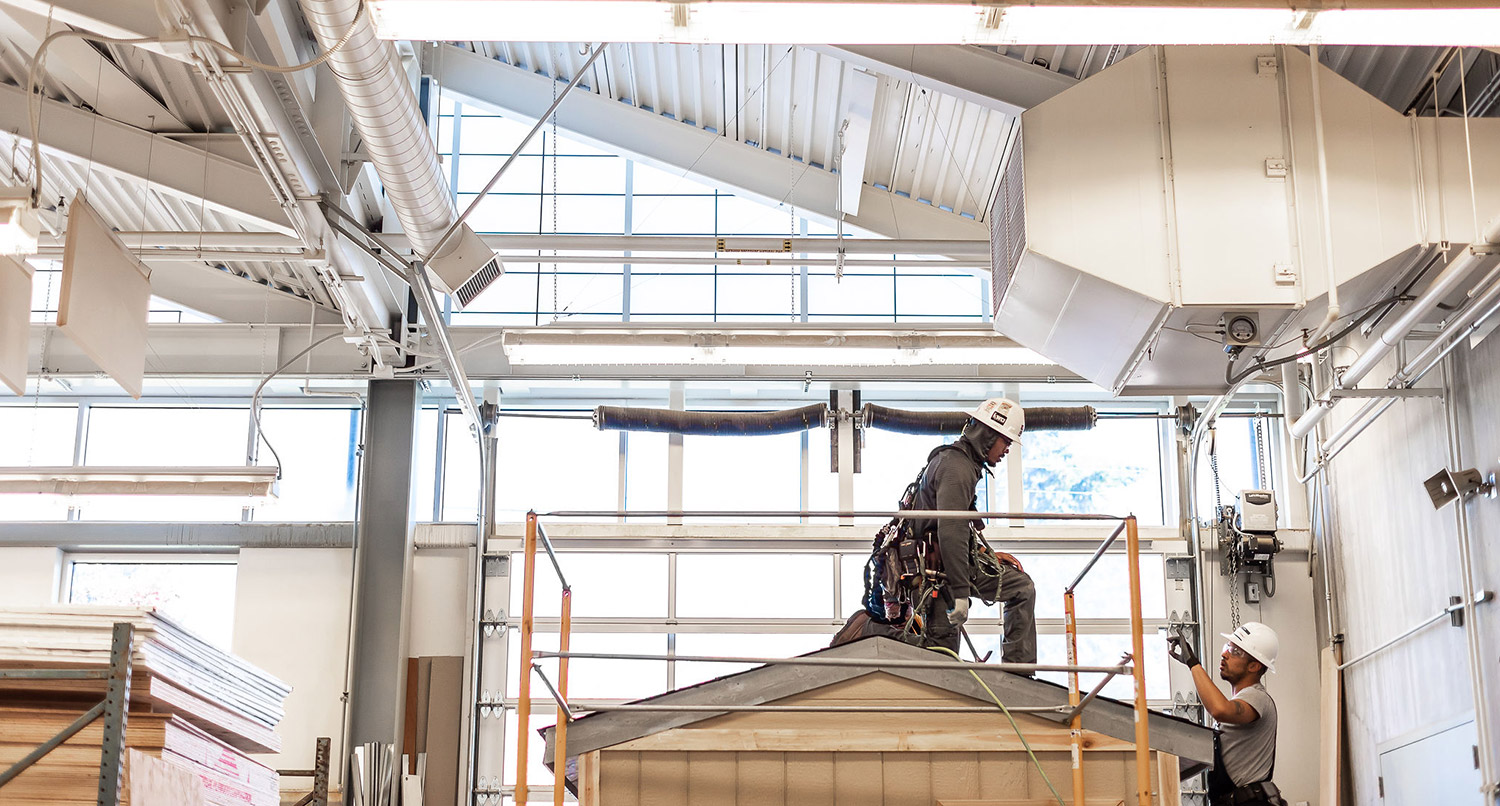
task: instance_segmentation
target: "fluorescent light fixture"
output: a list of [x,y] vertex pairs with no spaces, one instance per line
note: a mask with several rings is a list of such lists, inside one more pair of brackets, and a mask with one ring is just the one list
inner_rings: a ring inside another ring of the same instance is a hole
[[31,200],[29,188],[13,186],[0,186],[0,255],[31,255],[37,253],[40,230],[39,218]]
[[1376,9],[1317,10],[1280,7],[1257,8],[983,5],[950,3],[842,2],[835,0],[722,0],[675,3],[655,0],[372,0],[369,7],[381,38],[446,41],[624,42],[752,44],[786,42],[853,44],[1103,45],[1120,43],[1174,45],[1227,44],[1282,44],[1500,46],[1500,8]]
[[38,466],[34,467],[0,467],[0,493],[62,495],[180,495],[235,497],[276,497],[279,469],[275,466],[185,467],[120,467],[90,466],[54,467]]

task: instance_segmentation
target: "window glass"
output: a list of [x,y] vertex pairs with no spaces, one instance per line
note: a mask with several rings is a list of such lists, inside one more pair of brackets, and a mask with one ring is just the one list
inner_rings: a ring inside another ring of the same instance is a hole
[[231,646],[237,567],[231,562],[72,562],[69,584],[69,603],[155,608],[180,625],[213,644],[226,650]]
[[[683,502],[685,510],[725,510],[794,511],[800,507],[800,434],[725,437],[705,436],[684,436]],[[737,521],[710,517],[709,522],[732,523]],[[753,520],[778,520],[778,518],[758,518]]]
[[[1079,619],[1130,619],[1130,605],[1126,559],[1124,553],[1110,553],[1101,558],[1075,591],[1075,611]],[[1015,553],[1027,572],[1031,576],[1037,591],[1036,614],[1038,618],[1064,618],[1063,592],[1087,563],[1090,554],[1045,554]],[[1162,583],[1163,565],[1162,556],[1155,554],[1144,554],[1140,556],[1143,619],[1160,619],[1166,616],[1165,595]],[[972,618],[999,618],[1001,605],[985,606],[976,598]],[[1005,536],[992,529],[986,532],[992,542]]]
[[[866,429],[861,468],[861,472],[854,477],[855,510],[892,513],[897,507],[900,497],[906,488],[925,467],[928,454],[946,441],[943,437],[931,435],[913,435],[875,429]],[[874,521],[884,521],[888,518],[875,518]]]
[[637,319],[676,315],[691,314],[698,318],[707,318],[712,315],[714,304],[714,279],[710,274],[669,276],[633,274],[631,285],[631,316]]
[[[0,442],[0,466],[72,466],[74,458],[73,453],[77,416],[77,408],[57,406],[0,406]],[[0,520],[60,520],[67,518],[68,498],[53,495],[3,494],[0,498]]]
[[415,454],[414,486],[412,494],[414,518],[419,521],[440,520],[440,513],[436,512],[434,502],[436,493],[438,410],[434,408],[422,408],[418,414]]
[[716,225],[716,199],[712,196],[642,196],[638,190],[632,208],[632,232],[636,234],[714,234]]
[[[663,618],[667,617],[668,575],[668,558],[666,554],[610,554],[575,552],[559,552],[559,562],[572,590],[572,616],[576,618],[600,617],[609,618]],[[561,587],[554,569],[544,550],[538,549],[535,577],[535,617],[560,618]],[[512,554],[513,583],[511,587],[511,613],[522,613],[523,586],[519,582],[524,569],[524,553]]]
[[720,234],[789,236],[799,231],[792,210],[780,205],[772,206],[757,201],[729,196],[720,196],[718,203],[718,230]]
[[625,435],[627,455],[626,470],[626,509],[636,511],[658,511],[667,509],[667,478],[669,435],[662,433],[632,432]]
[[321,521],[354,519],[358,465],[354,450],[359,437],[358,409],[349,408],[265,408],[261,414],[261,433],[275,444],[281,459],[281,477],[278,496],[256,506],[256,519],[264,521]]
[[841,280],[836,278],[831,270],[811,273],[808,279],[808,310],[810,318],[837,316],[867,320],[893,318],[895,311],[895,294],[894,275],[856,274],[846,273]]
[[898,318],[967,317],[978,319],[983,317],[989,300],[982,279],[972,274],[955,273],[948,275],[936,276],[899,276],[896,280],[896,314]]
[[670,172],[658,169],[640,162],[633,162],[631,169],[633,174],[632,185],[634,194],[707,195],[712,197],[715,193],[714,187],[698,182],[679,171]]
[[[478,442],[471,434],[467,417],[460,411],[451,410],[443,412],[446,419],[444,441],[442,507],[441,520],[447,522],[473,522],[477,520],[480,470],[480,458]],[[502,446],[502,467],[505,460]]]
[[833,568],[831,555],[824,554],[685,554],[678,556],[677,577],[677,616],[684,618],[719,617],[732,618],[831,618]]
[[[1240,491],[1258,488],[1254,424],[1254,418],[1235,418],[1221,417],[1216,424],[1214,446],[1217,456],[1219,501],[1225,506],[1233,506]],[[1215,475],[1206,439],[1204,446],[1200,451],[1197,475],[1199,518],[1212,519],[1215,502]]]
[[597,430],[589,420],[562,420],[510,417],[500,419],[497,511],[512,518],[520,518],[528,511],[579,510],[614,511],[618,496],[618,434]]
[[[667,691],[667,661],[577,659],[569,663],[569,697],[581,699],[638,699]],[[570,638],[570,652],[614,654],[667,654],[666,634],[660,633],[588,633],[575,631]],[[509,642],[507,697],[519,697],[518,670],[520,646],[518,631],[512,631]],[[558,636],[556,632],[534,633],[532,647],[534,651],[558,651]],[[557,684],[557,659],[538,659],[544,671],[553,684]],[[538,678],[532,677],[531,689],[533,698],[548,698],[548,693]]]
[[785,274],[743,274],[721,273],[716,280],[717,309],[720,315],[742,315],[789,320],[800,311],[800,281],[794,269]]
[[[113,408],[95,406],[90,410],[84,463],[97,466],[228,466],[245,464],[249,421],[248,408],[180,408],[148,407]],[[276,461],[268,452],[262,452],[261,463],[266,464]]]
[[[735,634],[679,633],[676,639],[676,654],[680,656],[757,657],[781,658],[798,656],[827,647],[834,631],[831,627],[827,633],[775,634]],[[681,688],[754,668],[759,664],[743,664],[716,662],[695,662],[677,661],[675,665],[675,687]]]
[[1027,511],[1071,513],[1136,514],[1142,524],[1159,525],[1163,524],[1163,506],[1159,424],[1155,419],[1104,419],[1090,431],[1027,431],[1024,442],[1023,465]]

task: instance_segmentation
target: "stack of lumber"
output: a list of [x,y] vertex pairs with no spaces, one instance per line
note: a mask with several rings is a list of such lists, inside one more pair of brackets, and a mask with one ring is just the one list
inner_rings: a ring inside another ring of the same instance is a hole
[[[127,716],[126,748],[162,762],[174,770],[192,775],[201,788],[200,801],[211,806],[276,806],[279,802],[279,781],[275,771],[254,761],[174,715],[132,712]],[[0,789],[0,803],[4,806],[38,806],[45,804],[95,803],[103,732],[103,720],[97,720]],[[76,719],[80,711],[54,708],[22,708],[0,707],[0,768],[14,763]],[[125,779],[130,783],[139,777],[139,770],[131,770]]]
[[[0,609],[0,668],[107,669],[114,623],[124,621],[135,626],[126,746],[197,776],[204,788],[203,803],[227,806],[273,806],[279,802],[276,773],[244,756],[248,753],[278,753],[281,744],[275,728],[284,714],[283,703],[291,687],[261,670],[208,643],[152,610],[69,606],[46,608]],[[0,767],[14,763],[104,697],[104,680],[0,679]],[[102,728],[100,719],[0,790],[0,806],[29,806],[32,795],[44,795],[36,803],[94,802]]]

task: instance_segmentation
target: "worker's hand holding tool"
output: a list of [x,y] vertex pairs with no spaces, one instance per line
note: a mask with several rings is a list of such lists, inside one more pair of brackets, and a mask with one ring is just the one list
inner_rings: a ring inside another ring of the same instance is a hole
[[951,625],[956,628],[965,624],[968,618],[970,603],[969,598],[965,596],[957,599],[954,604],[954,608],[948,611],[948,619]]
[[1183,664],[1189,669],[1200,664],[1200,660],[1184,638],[1180,635],[1172,635],[1167,640],[1169,656]]

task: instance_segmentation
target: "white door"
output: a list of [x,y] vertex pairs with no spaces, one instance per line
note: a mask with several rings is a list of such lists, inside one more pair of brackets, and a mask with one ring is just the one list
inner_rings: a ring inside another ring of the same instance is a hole
[[1480,774],[1476,764],[1476,729],[1472,719],[1456,724],[1449,722],[1421,733],[1382,745],[1379,749],[1379,765],[1385,806],[1479,806],[1482,802]]

